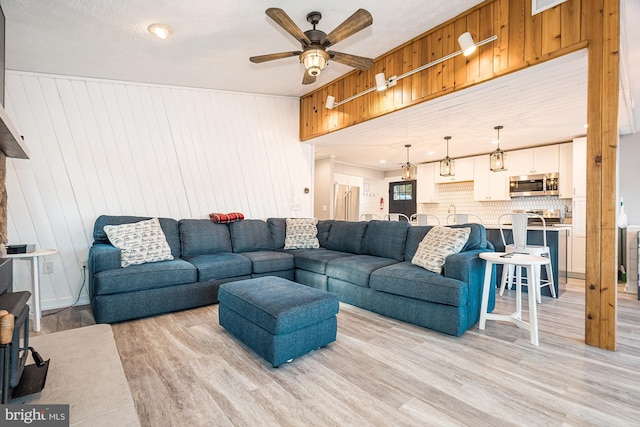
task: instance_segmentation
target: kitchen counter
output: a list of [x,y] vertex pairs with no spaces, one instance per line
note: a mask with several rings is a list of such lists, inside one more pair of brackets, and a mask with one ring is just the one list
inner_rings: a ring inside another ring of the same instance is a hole
[[[547,233],[546,232],[547,245],[550,248],[551,260],[556,291],[556,295],[560,296],[566,288],[568,272],[568,244],[569,232],[572,228],[572,224],[559,224],[546,227]],[[500,227],[496,224],[486,224],[487,234],[487,239],[493,244],[496,252],[504,252],[504,247],[500,231]],[[527,242],[532,245],[543,245],[543,226],[527,226]],[[512,243],[512,237],[511,226],[503,226],[507,243]],[[499,287],[502,271],[502,266],[496,264],[496,286]],[[542,294],[549,296],[551,295],[548,287],[542,288]]]
[[[546,229],[549,232],[556,232],[560,230],[568,230],[572,229],[572,224],[554,224],[552,225],[547,225]],[[485,228],[488,230],[499,230],[500,228],[498,224],[484,224]],[[544,227],[540,226],[528,226],[527,229],[530,230],[537,230],[542,231]],[[511,229],[511,225],[503,225],[503,229]]]

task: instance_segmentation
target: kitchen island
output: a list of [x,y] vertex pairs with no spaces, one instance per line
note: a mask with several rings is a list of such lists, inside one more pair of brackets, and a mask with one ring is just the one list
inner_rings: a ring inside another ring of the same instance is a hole
[[[560,296],[566,288],[568,269],[568,242],[570,226],[563,226],[561,223],[546,227],[547,241],[550,250],[554,284],[557,296]],[[496,224],[486,224],[487,234],[487,239],[493,244],[496,252],[504,252],[504,247],[500,233],[500,227]],[[543,226],[527,226],[527,242],[531,245],[543,245]],[[506,241],[511,244],[512,240],[512,232],[510,226],[503,226]],[[502,272],[502,266],[496,264],[496,281],[495,285],[499,288]],[[547,286],[542,289],[542,295],[550,296],[552,294]],[[546,278],[546,273],[544,267],[541,272],[542,278]],[[526,290],[525,286],[522,290]]]

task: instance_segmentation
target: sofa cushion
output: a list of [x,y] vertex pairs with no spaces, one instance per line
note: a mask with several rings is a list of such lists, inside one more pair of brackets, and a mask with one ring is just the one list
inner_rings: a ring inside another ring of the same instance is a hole
[[367,222],[334,221],[330,229],[326,244],[326,248],[332,250],[342,252],[348,252],[352,254],[360,254],[361,252],[362,240],[367,226]]
[[318,248],[320,247],[317,235],[317,226],[318,220],[314,218],[286,218],[286,232],[284,249],[297,249]]
[[120,259],[123,268],[128,266],[173,259],[170,248],[159,222],[158,218],[150,219],[128,224],[114,225],[105,225],[104,230],[108,237],[111,244],[121,250]]
[[92,295],[108,295],[160,288],[184,284],[193,283],[197,282],[197,272],[196,267],[188,262],[181,259],[175,259],[168,261],[162,261],[154,263],[137,265],[133,265],[129,267],[102,271],[95,274],[92,286]]
[[326,270],[327,277],[333,278],[348,282],[363,287],[369,287],[369,279],[372,272],[380,268],[397,263],[398,262],[392,259],[379,257],[368,255],[352,255],[354,256],[343,257],[335,259],[327,263]]
[[[101,215],[96,220],[94,224],[94,231],[93,233],[94,243],[110,243],[108,238],[104,230],[104,225],[112,225],[129,224],[151,219],[151,217],[127,216],[119,216]],[[180,243],[180,239],[178,223],[175,219],[167,218],[158,218],[166,239],[171,249],[171,254],[175,257],[179,257],[181,252]]]
[[242,255],[250,259],[252,263],[252,273],[256,274],[273,272],[285,270],[294,270],[295,266],[294,263],[294,256],[290,253],[271,251],[257,251],[255,252],[243,252]]
[[[488,248],[488,242],[486,236],[486,229],[482,224],[472,223],[467,224],[451,225],[446,227],[456,228],[465,227],[471,230],[467,242],[460,252],[471,250],[482,249]],[[429,231],[434,226],[411,226],[408,231],[405,247],[404,258],[405,261],[410,261],[412,260],[419,245]]]
[[334,221],[335,220],[319,220],[317,226],[318,232],[317,236],[321,247],[326,247],[329,232]]
[[237,253],[266,250],[273,250],[273,245],[270,231],[266,221],[254,219],[250,219],[229,224],[233,252]]
[[403,261],[404,250],[409,224],[403,221],[387,221],[373,220],[368,223],[364,236],[362,247],[362,253],[364,254],[393,259],[399,261]]
[[426,269],[434,272],[440,274],[448,256],[460,252],[469,238],[470,228],[455,228],[434,226],[427,234],[419,246],[411,262]]
[[284,248],[286,233],[286,218],[268,218],[267,221],[268,228],[271,233],[271,237],[274,250],[279,250]]
[[354,254],[324,249],[307,249],[300,253],[296,253],[295,258],[295,267],[301,269],[321,274],[326,274],[326,266],[328,262],[337,258],[351,256]]
[[468,284],[458,280],[445,277],[405,261],[378,269],[371,273],[369,284],[372,289],[382,292],[437,303],[455,306],[463,306],[467,304],[468,296]]
[[185,259],[197,268],[199,282],[211,281],[247,275],[250,275],[252,270],[252,262],[246,257],[238,254],[228,252],[200,255]]
[[224,252],[232,252],[232,249],[228,226],[224,224],[217,224],[205,219],[183,219],[179,221],[182,250],[182,257],[190,257],[199,255],[212,254]]

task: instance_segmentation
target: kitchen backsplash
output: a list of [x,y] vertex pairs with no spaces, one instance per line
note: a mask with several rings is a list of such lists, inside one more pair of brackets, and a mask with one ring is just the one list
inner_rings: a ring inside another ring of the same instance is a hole
[[484,202],[474,201],[474,181],[469,181],[462,182],[439,184],[439,197],[440,203],[419,204],[417,210],[421,213],[426,213],[438,217],[441,223],[446,224],[447,215],[454,213],[453,206],[455,206],[455,214],[473,214],[479,216],[485,224],[497,224],[499,215],[517,210],[562,209],[566,212],[572,208],[571,199],[560,199],[548,196],[517,198],[506,201]]

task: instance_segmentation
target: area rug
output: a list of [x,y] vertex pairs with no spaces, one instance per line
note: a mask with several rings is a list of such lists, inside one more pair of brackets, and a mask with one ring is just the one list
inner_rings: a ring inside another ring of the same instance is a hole
[[[119,356],[110,325],[99,324],[30,338],[30,344],[45,360],[50,359],[49,371],[44,389],[39,393],[14,399],[9,403],[44,404],[69,404],[70,426],[140,426],[132,397]],[[33,363],[30,356],[28,364]]]

